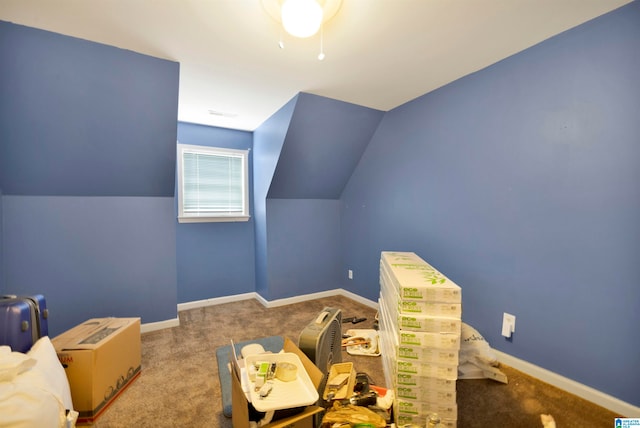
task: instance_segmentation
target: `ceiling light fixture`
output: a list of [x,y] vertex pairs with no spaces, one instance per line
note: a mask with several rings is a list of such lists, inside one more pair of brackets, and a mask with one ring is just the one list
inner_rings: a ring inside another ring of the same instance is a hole
[[283,26],[287,33],[300,38],[307,38],[317,33],[322,23],[323,15],[322,7],[314,0],[285,0],[281,8],[281,17]]
[[[342,0],[262,0],[263,7],[272,18],[281,24],[286,32],[291,35],[298,38],[307,38],[317,34],[320,30],[320,52],[318,56],[319,61],[325,58],[323,42],[323,34],[324,24],[335,15],[341,6]],[[281,33],[278,44],[281,49],[285,48]]]

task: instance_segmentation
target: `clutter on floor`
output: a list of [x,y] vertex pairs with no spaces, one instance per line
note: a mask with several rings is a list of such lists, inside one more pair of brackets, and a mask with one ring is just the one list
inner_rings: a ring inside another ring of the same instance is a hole
[[282,350],[276,353],[264,352],[261,346],[247,345],[239,354],[245,358],[239,358],[233,342],[230,348],[231,353],[232,419],[234,427],[239,428],[261,427],[265,426],[276,428],[292,425],[304,427],[311,426],[314,415],[322,411],[322,407],[315,405],[319,400],[318,389],[323,378],[323,374],[305,354],[289,339],[285,339]]
[[[218,365],[218,373],[221,391],[223,413],[225,417],[232,418],[232,393],[230,357],[232,353],[230,344],[216,349],[216,357]],[[284,342],[284,338],[280,336],[270,336],[247,341],[240,342],[234,344],[236,354],[241,354],[243,349],[249,345],[259,346],[266,352],[280,352],[283,348]]]
[[357,317],[349,317],[342,319],[342,323],[350,323],[355,324],[363,322],[367,320],[367,318],[365,317],[359,317],[355,316]]
[[342,339],[342,346],[345,348],[346,352],[352,355],[371,356],[380,356],[379,333],[376,329],[348,329]]
[[[301,331],[297,346],[287,338],[281,350],[264,350],[264,338],[229,347],[232,390],[232,413],[234,427],[303,427],[320,426],[324,428],[349,427],[421,426],[445,428],[457,426],[456,379],[461,378],[487,378],[507,383],[506,377],[497,367],[497,360],[490,346],[476,330],[461,321],[461,289],[413,253],[382,253],[380,308],[372,329],[348,329],[342,335],[342,325],[362,323],[367,318],[355,316],[344,318],[339,308],[326,307]],[[382,355],[387,388],[373,385],[367,373],[359,372],[353,362],[343,361],[342,352],[356,356],[377,357]]]
[[140,318],[110,318],[90,319],[57,336],[51,340],[59,360],[63,365],[70,386],[74,407],[79,412],[78,425],[92,424],[121,393],[141,374],[141,351]]
[[353,395],[355,383],[356,374],[353,367],[353,363],[349,362],[335,363],[331,367],[327,377],[327,381],[324,390],[323,399],[327,401],[336,400],[342,400],[347,399]]
[[25,353],[29,351],[36,341],[43,336],[48,336],[48,311],[46,303],[46,298],[41,294],[28,296],[6,295],[0,295],[0,319],[2,319],[2,328],[0,328],[0,345],[8,346],[15,352]]
[[77,420],[78,414],[73,408],[70,387],[63,368],[59,361],[54,348],[48,336],[42,336],[26,353],[18,352],[13,352],[9,346],[0,346],[0,416],[0,426],[5,427],[74,427]]
[[322,424],[330,424],[330,426],[346,426],[343,424],[349,424],[349,426],[358,427],[383,428],[387,426],[387,420],[367,407],[341,403],[337,401],[327,410],[322,420]]
[[327,373],[330,369],[331,365],[342,361],[341,347],[342,313],[340,309],[336,308],[326,307],[302,330],[298,339],[298,345],[300,349],[323,373]]
[[356,372],[353,363],[337,363],[331,367],[323,396],[324,400],[325,414],[322,419],[323,426],[341,426],[345,424],[352,426],[383,427],[392,422],[392,407],[394,400],[394,393],[385,388],[370,384],[368,373]]
[[29,296],[0,295],[0,311],[3,321],[0,331],[0,370],[0,412],[3,416],[0,426],[42,426],[71,427],[77,425],[92,424],[133,380],[140,374],[141,366],[140,318],[102,318],[89,320],[51,339],[48,335],[49,314],[44,295],[38,294]]
[[462,323],[461,332],[461,345],[459,355],[458,379],[492,379],[502,383],[508,383],[507,377],[503,372],[498,369],[498,362],[497,357],[488,343],[480,333],[476,329],[465,323]]
[[548,414],[541,414],[540,417],[541,417],[541,421],[543,425],[543,428],[556,428],[556,425],[555,420],[552,415]]
[[[342,311],[336,308],[324,308],[300,334],[298,347],[286,338],[280,350],[264,350],[265,338],[244,342],[242,347],[232,344],[224,349],[229,355],[229,371],[232,393],[231,415],[234,427],[281,427],[291,425],[296,427],[319,426],[325,417],[334,422],[351,420],[383,427],[391,421],[391,410],[394,399],[394,393],[378,386],[371,385],[368,374],[357,372],[353,362],[342,362],[343,343],[345,350],[351,347],[355,355],[380,356],[378,331],[371,329],[352,329],[345,333],[347,342],[342,343]],[[220,368],[222,351],[220,347],[216,353]],[[347,341],[353,337],[353,344]]]

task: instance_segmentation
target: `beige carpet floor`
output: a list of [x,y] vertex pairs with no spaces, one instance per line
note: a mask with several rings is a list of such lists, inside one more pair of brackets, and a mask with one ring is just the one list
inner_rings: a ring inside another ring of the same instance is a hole
[[[142,334],[142,373],[101,416],[94,425],[99,428],[152,427],[232,427],[231,420],[223,415],[215,349],[229,344],[231,339],[240,342],[266,336],[279,335],[289,338],[297,343],[301,331],[326,307],[341,308],[343,317],[366,317],[367,321],[357,324],[343,324],[343,329],[372,327],[376,310],[342,296],[335,296],[268,309],[254,299],[183,311],[179,312],[180,326]],[[541,427],[540,413],[548,413],[554,416],[558,428],[612,427],[615,414],[595,404],[588,402],[506,366],[499,367],[509,377],[508,385],[488,380],[457,380],[458,428],[480,428]],[[352,361],[357,371],[367,373],[376,384],[385,386],[380,357],[352,356],[343,351],[343,361]]]

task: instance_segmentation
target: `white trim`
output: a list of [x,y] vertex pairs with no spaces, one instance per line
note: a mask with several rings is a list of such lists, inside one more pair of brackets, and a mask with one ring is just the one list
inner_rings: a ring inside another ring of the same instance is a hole
[[243,300],[248,300],[253,298],[257,298],[257,293],[253,292],[241,294],[207,299],[183,303],[178,304],[177,307],[178,311],[180,311],[204,307],[233,302]]
[[269,307],[269,302],[262,297],[262,296],[257,293],[255,295],[255,299],[259,301],[263,306],[268,307]]
[[148,323],[141,324],[140,329],[141,333],[145,333],[158,330],[163,330],[161,329],[176,327],[180,325],[179,317],[163,321]]
[[346,297],[356,301],[367,306],[377,309],[378,305],[377,303],[348,291],[341,288],[336,289],[302,295],[286,298],[268,301],[258,294],[256,298],[262,305],[268,308],[272,308],[321,298],[334,296],[338,295]]
[[261,296],[257,296],[260,303],[267,308],[272,308],[307,301],[316,299],[320,298],[333,296],[337,294],[336,290],[329,290],[327,291],[319,292],[296,296],[288,298],[285,298],[268,301]]
[[636,417],[640,416],[640,407],[638,407],[573,380],[533,364],[497,350],[493,349],[497,356],[499,361],[529,375],[559,388],[612,411],[620,416],[629,417]]
[[372,301],[349,291],[344,289],[337,289],[340,295],[346,297],[377,310],[379,306],[377,301]]
[[[177,171],[178,223],[226,222],[247,222],[250,218],[249,191],[250,193],[249,178],[249,149],[237,149],[195,145],[181,144],[178,140],[176,149],[177,163]],[[207,212],[189,213],[184,213],[184,188],[183,179],[184,161],[185,153],[208,156],[215,156],[240,159],[242,166],[242,198],[243,202],[242,211],[222,213]]]
[[260,294],[253,292],[235,295],[207,299],[189,302],[181,303],[177,305],[179,311],[187,310],[197,308],[211,306],[243,300],[256,299],[265,307],[270,308],[308,301],[320,298],[329,297],[339,295],[346,297],[377,310],[378,303],[365,298],[344,289],[339,288],[331,290],[286,298],[269,301],[263,298]]
[[215,217],[205,216],[188,216],[178,217],[178,223],[194,223],[217,222],[246,222],[250,220],[250,216],[219,216]]

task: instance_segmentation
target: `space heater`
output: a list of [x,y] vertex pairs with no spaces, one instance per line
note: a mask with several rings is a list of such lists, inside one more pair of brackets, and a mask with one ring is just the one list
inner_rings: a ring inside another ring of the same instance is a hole
[[332,365],[338,363],[342,362],[341,346],[342,338],[342,314],[340,309],[325,307],[319,314],[316,319],[306,326],[299,336],[298,347],[325,375],[329,372]]

